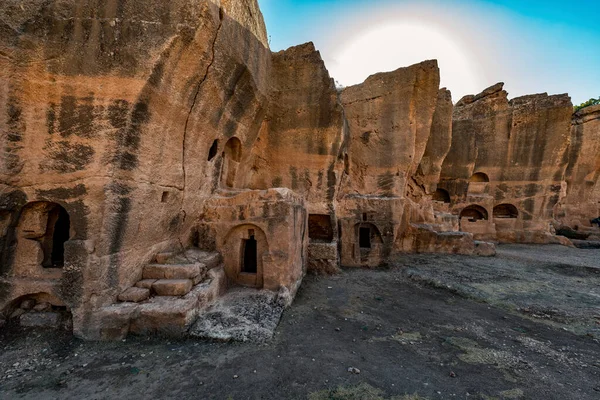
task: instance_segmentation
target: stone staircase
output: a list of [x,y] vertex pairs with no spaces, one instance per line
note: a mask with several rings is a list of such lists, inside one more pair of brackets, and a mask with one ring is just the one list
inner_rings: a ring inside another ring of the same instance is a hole
[[128,289],[119,295],[119,301],[140,303],[147,300],[152,296],[158,296],[179,297],[187,295],[197,285],[205,280],[209,271],[221,265],[221,255],[216,252],[207,252],[196,249],[190,249],[182,253],[161,253],[156,256],[155,262],[144,267],[142,278],[135,286]]
[[142,279],[119,295],[119,303],[102,308],[95,313],[89,332],[97,332],[94,337],[83,336],[93,340],[122,340],[129,334],[146,335],[157,335],[180,337],[186,335],[190,327],[205,310],[227,291],[227,281],[220,254],[216,252],[208,252],[197,249],[189,249],[181,253],[162,253],[157,255],[154,262],[144,267]]

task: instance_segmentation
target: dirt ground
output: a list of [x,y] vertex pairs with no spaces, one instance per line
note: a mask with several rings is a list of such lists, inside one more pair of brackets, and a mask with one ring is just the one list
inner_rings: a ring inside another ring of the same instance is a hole
[[274,339],[265,344],[176,341],[157,338],[132,338],[116,343],[87,343],[67,335],[8,326],[0,330],[0,399],[100,399],[104,398],[248,399],[600,399],[600,273],[600,250],[581,250],[550,246],[502,246],[496,258],[437,255],[414,255],[399,257],[389,268],[376,270],[346,270],[336,277],[307,277],[292,307],[285,312]]

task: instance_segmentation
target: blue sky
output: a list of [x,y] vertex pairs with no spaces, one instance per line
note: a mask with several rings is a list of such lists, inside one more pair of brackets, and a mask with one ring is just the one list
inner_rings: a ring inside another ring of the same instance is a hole
[[272,50],[277,51],[312,40],[321,53],[332,76],[346,86],[364,81],[369,74],[391,70],[427,59],[437,58],[441,67],[442,85],[452,90],[454,102],[464,95],[478,92],[497,82],[503,81],[511,97],[535,93],[547,92],[551,94],[570,93],[575,104],[600,96],[600,0],[558,1],[550,0],[284,0],[258,0],[266,20]]

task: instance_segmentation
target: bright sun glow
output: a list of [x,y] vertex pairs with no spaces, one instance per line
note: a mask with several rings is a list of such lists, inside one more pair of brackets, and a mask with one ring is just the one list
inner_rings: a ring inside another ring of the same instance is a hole
[[400,67],[408,66],[429,59],[437,59],[441,70],[441,85],[452,88],[460,88],[461,93],[476,93],[482,90],[485,84],[479,71],[477,60],[470,54],[460,42],[447,33],[435,27],[426,25],[421,22],[405,22],[388,23],[376,28],[361,32],[357,32],[355,36],[340,44],[337,51],[332,54],[332,59],[327,61],[331,74],[335,79],[344,85],[352,85],[364,81],[368,76],[377,72],[394,70]]

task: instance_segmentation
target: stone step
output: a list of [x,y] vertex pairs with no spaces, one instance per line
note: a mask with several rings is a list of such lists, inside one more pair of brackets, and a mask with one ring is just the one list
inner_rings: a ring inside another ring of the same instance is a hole
[[169,296],[178,297],[183,296],[189,293],[193,286],[193,281],[190,279],[164,279],[158,280],[152,285],[152,290],[159,296]]
[[158,280],[156,279],[143,279],[145,280],[138,281],[135,285],[135,287],[139,288],[148,289],[150,290],[151,289],[153,284]]
[[206,271],[206,265],[199,263],[195,263],[193,264],[150,264],[144,267],[143,274],[143,280],[154,279],[195,279]]
[[159,253],[155,256],[155,260],[157,264],[168,264],[170,259],[174,257],[178,253],[172,252],[162,252],[164,253]]
[[129,332],[140,335],[157,334],[175,337],[180,337],[186,335],[191,324],[227,290],[227,279],[223,267],[208,271],[206,281],[196,286],[186,295],[182,297],[154,297],[148,302],[140,304],[137,312],[131,322]]
[[122,302],[131,302],[138,303],[147,300],[150,296],[150,291],[148,288],[132,287],[126,290],[118,296],[118,300]]
[[181,337],[186,335],[191,324],[227,290],[227,279],[223,266],[210,270],[207,274],[207,279],[195,287],[184,296],[180,297],[167,297],[163,296],[153,297],[142,303],[120,303],[102,308],[95,313],[84,329],[77,332],[78,335],[89,340],[124,340],[129,333],[140,335],[157,334],[174,337]]
[[197,249],[188,249],[184,254],[187,259],[204,264],[207,268],[209,270],[216,268],[220,266],[222,262],[222,255],[218,252],[213,252],[205,251]]

